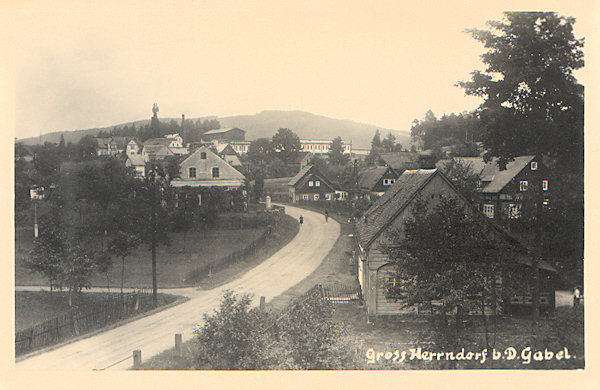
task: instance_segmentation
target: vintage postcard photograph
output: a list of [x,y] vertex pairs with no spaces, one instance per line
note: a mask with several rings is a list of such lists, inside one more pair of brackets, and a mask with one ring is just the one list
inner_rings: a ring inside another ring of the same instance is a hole
[[[10,372],[25,381],[49,370],[61,377],[75,371],[99,380],[112,373],[144,372],[140,378],[171,371],[192,378],[242,371],[242,375],[277,373],[288,380],[295,374],[349,375],[368,387],[367,370],[397,378],[484,372],[490,375],[548,373],[544,380],[564,375],[589,386],[589,358],[594,352],[585,336],[590,300],[584,239],[584,148],[588,129],[588,41],[598,19],[598,4],[592,1],[517,8],[509,2],[427,2],[285,1],[75,2],[19,1],[0,5],[4,14],[7,90],[14,89],[11,108],[14,133],[6,138],[12,175],[6,224],[8,270],[6,283],[14,315],[7,330]],[[302,377],[294,376],[294,386],[301,388]]]

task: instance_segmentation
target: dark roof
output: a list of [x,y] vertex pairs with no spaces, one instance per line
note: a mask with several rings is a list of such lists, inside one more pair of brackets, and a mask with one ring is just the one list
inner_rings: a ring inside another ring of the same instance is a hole
[[393,169],[397,171],[403,171],[407,169],[419,169],[419,161],[418,163],[419,154],[416,152],[391,152],[389,153],[381,153],[381,157],[385,163]]
[[312,165],[308,165],[303,168],[289,181],[288,185],[290,186],[294,186],[310,171],[313,167]]
[[406,170],[385,193],[382,197],[378,199],[357,223],[357,228],[360,242],[363,247],[368,247],[388,224],[392,222],[395,218],[410,202],[416,195],[431,179],[436,174],[440,172],[432,168],[432,170]]
[[143,144],[144,146],[153,145],[162,145],[168,147],[171,143],[173,141],[172,139],[164,138],[153,138],[146,140]]
[[[498,165],[498,159],[494,158],[486,163],[482,157],[455,157],[455,161],[460,161],[471,166],[471,168],[475,174],[479,175],[482,182],[482,188],[481,192],[486,193],[498,193],[533,160],[536,156],[530,155],[518,156],[506,165],[506,169],[501,171]],[[441,160],[435,166],[443,170],[445,163],[450,160]]]
[[375,186],[381,179],[384,174],[388,171],[389,167],[383,166],[377,167],[371,167],[367,169],[360,174],[358,178],[358,185],[360,189],[372,190]]
[[307,165],[307,166],[300,170],[300,171],[287,185],[294,186],[300,186],[304,185],[307,180],[308,182],[309,173],[313,174],[320,178],[323,183],[328,186],[335,190],[335,188],[331,181],[326,178],[315,166],[311,165]]
[[[359,242],[363,248],[368,248],[383,231],[410,203],[435,175],[440,175],[455,192],[459,196],[464,199],[474,212],[494,230],[502,236],[511,244],[520,248],[522,252],[528,251],[527,247],[515,237],[491,221],[477,209],[455,189],[454,185],[448,180],[440,170],[436,169],[421,170],[407,170],[396,180],[393,186],[366,211],[363,218],[359,218],[356,223]],[[557,270],[542,259],[539,263],[539,268],[555,272]],[[518,263],[531,266],[531,260],[523,256],[517,259]]]

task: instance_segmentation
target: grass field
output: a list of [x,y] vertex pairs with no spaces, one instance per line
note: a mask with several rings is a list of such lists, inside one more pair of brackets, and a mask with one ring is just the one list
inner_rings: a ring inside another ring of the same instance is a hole
[[[67,292],[53,292],[51,295],[49,291],[19,291],[15,293],[15,332],[23,330],[70,311]],[[98,305],[105,301],[110,295],[106,293],[85,293],[73,295],[73,306],[81,308]],[[174,296],[159,294],[159,306],[167,304],[175,300]]]
[[[265,228],[252,229],[209,231],[205,234],[201,232],[187,232],[185,250],[183,250],[183,233],[171,233],[172,242],[170,246],[159,246],[157,252],[157,271],[158,285],[162,288],[183,286],[185,274],[207,262],[223,257],[246,246],[249,242],[259,237]],[[146,287],[151,286],[151,255],[147,245],[142,245],[135,250],[133,254],[125,259],[124,287]],[[31,272],[23,266],[22,256],[31,248],[31,234],[22,233],[20,243],[21,251],[17,250],[17,254],[15,262],[15,285],[47,285],[47,281],[39,274]],[[106,286],[110,284],[111,289],[120,287],[121,275],[121,258],[113,258],[113,267],[107,280],[106,274],[98,274],[92,280],[92,286]]]

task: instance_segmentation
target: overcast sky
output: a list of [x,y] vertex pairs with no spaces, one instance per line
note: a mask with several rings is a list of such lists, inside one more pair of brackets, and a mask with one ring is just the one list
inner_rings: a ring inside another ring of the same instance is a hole
[[[429,108],[437,115],[473,109],[480,103],[477,99],[464,96],[463,90],[454,86],[455,81],[468,79],[470,71],[483,68],[478,58],[484,47],[462,31],[467,27],[485,27],[486,20],[501,19],[503,10],[536,9],[556,10],[561,14],[577,17],[576,37],[586,36],[594,21],[590,14],[594,2],[528,2],[529,8],[510,7],[511,2],[454,1],[243,1],[117,2],[103,1],[85,7],[82,3],[21,1],[8,5],[14,36],[15,137],[23,138],[53,131],[103,126],[151,117],[152,102],[158,102],[162,117],[253,114],[263,110],[303,110],[336,118],[343,118],[408,131],[414,118],[422,118]],[[584,71],[576,75],[585,84]]]

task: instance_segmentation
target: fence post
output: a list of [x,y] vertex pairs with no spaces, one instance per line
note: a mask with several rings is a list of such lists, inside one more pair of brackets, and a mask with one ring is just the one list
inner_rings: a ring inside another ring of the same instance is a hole
[[177,356],[181,357],[182,355],[182,335],[181,333],[177,333],[176,335],[175,333],[175,351]]
[[261,311],[265,311],[266,304],[266,300],[265,296],[261,296],[260,299],[260,304],[259,306]]
[[142,360],[141,354],[141,350],[134,350],[133,353],[133,369],[135,370],[139,370],[141,366]]

